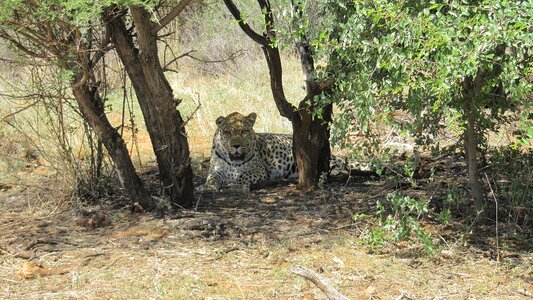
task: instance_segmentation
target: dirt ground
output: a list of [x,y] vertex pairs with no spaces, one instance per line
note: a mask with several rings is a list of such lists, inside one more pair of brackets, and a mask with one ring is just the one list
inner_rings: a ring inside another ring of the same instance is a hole
[[[303,193],[295,189],[294,183],[282,183],[253,191],[249,196],[225,192],[200,194],[195,209],[162,214],[136,212],[117,194],[94,205],[56,196],[64,194],[51,178],[27,171],[34,179],[32,184],[0,187],[0,299],[326,299],[324,293],[308,280],[290,273],[290,267],[305,266],[329,280],[329,284],[351,299],[533,299],[533,236],[527,230],[521,235],[511,235],[516,229],[500,225],[497,245],[494,225],[473,228],[467,219],[453,220],[447,227],[428,218],[422,224],[432,235],[438,250],[433,258],[421,255],[420,246],[404,243],[395,243],[373,255],[361,244],[361,232],[370,225],[364,221],[354,221],[353,215],[359,213],[374,214],[376,200],[384,198],[388,192],[403,188],[387,177],[356,176],[346,180],[336,181],[316,192]],[[436,188],[426,189],[403,189],[408,193],[439,197],[442,191]],[[155,181],[157,174],[149,170],[143,176],[146,182]]]

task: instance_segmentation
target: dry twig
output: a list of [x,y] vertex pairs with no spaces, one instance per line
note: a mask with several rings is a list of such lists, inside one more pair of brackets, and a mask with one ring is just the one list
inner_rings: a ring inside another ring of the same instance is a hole
[[517,289],[517,292],[520,294],[530,298],[533,298],[533,293],[530,292],[523,288],[519,289]]
[[331,300],[348,300],[350,299],[343,295],[330,285],[329,280],[321,276],[315,272],[311,270],[301,266],[295,266],[288,271],[302,277],[310,281],[326,294],[327,298]]
[[489,179],[486,173],[485,172],[485,176],[488,184],[491,191],[491,193],[495,202],[495,226],[496,246],[496,261],[500,261],[499,239],[498,222],[498,203],[494,190],[493,190]]

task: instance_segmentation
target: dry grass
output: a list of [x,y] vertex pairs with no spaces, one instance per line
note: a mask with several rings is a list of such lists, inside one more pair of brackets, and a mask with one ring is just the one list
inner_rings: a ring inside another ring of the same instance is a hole
[[[340,183],[333,186],[333,192],[299,193],[291,186],[275,187],[257,191],[248,196],[223,193],[203,194],[198,211],[185,211],[160,219],[154,218],[149,214],[133,214],[126,209],[112,209],[106,206],[79,207],[59,199],[38,200],[37,194],[46,195],[47,190],[11,189],[0,194],[0,298],[5,299],[112,299],[324,299],[324,295],[310,283],[289,273],[288,268],[297,265],[305,266],[330,279],[332,285],[352,299],[524,299],[533,292],[533,258],[526,248],[507,248],[498,263],[482,246],[471,241],[477,236],[440,225],[427,226],[447,241],[434,258],[419,257],[417,248],[404,244],[394,245],[391,253],[379,255],[369,254],[359,243],[359,232],[366,224],[353,222],[351,217],[354,212],[372,213],[375,199],[387,191],[387,182],[380,179],[356,178],[349,184]],[[69,272],[61,275],[39,276],[32,279],[20,279],[19,274],[29,260],[46,268]],[[104,213],[109,221],[100,227],[87,226],[86,220],[96,213]],[[480,237],[494,249],[494,239],[490,234]]]
[[[258,59],[255,63],[239,73],[235,72],[221,74],[220,76],[200,76],[185,63],[179,73],[168,73],[169,81],[175,92],[176,97],[183,101],[178,107],[184,119],[189,120],[186,128],[192,154],[196,157],[206,157],[210,155],[209,151],[211,144],[212,137],[216,129],[215,120],[220,116],[224,116],[236,111],[246,114],[256,112],[259,116],[254,129],[258,132],[290,133],[292,130],[290,122],[279,114],[272,96],[269,83],[268,69],[263,59]],[[130,107],[138,130],[136,137],[132,140],[132,131],[127,128],[124,132],[124,137],[130,149],[135,163],[154,161],[153,152],[139,105],[134,101]],[[303,79],[301,68],[296,57],[288,56],[284,58],[284,81],[287,99],[296,104],[304,98]],[[119,126],[122,120],[123,100],[121,95],[114,94],[110,96],[108,105],[110,109],[109,118],[114,126]],[[129,117],[128,108],[126,105],[126,121]]]

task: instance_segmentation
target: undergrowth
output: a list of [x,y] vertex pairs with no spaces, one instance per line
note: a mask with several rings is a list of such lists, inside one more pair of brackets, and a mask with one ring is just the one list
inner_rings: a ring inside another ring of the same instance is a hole
[[[528,227],[533,227],[533,152],[529,151],[523,151],[509,147],[492,148],[489,152],[490,163],[485,180],[486,179],[490,194],[487,198],[492,207],[498,206],[498,210],[501,210],[500,221],[521,226]],[[493,209],[488,211],[495,211]]]
[[428,212],[428,200],[423,198],[414,198],[394,192],[387,194],[386,198],[376,203],[376,216],[370,217],[365,214],[355,214],[353,218],[355,222],[364,218],[370,218],[372,226],[363,231],[360,238],[361,243],[372,253],[380,253],[387,244],[407,241],[422,245],[425,254],[429,256],[435,255],[436,248],[432,240],[431,233],[427,233],[420,224],[420,220],[424,218]]

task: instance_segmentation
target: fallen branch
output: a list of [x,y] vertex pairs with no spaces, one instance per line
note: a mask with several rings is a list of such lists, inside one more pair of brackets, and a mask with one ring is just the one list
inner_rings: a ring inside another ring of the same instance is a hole
[[527,297],[532,298],[533,298],[533,293],[530,292],[523,288],[521,288],[517,290],[518,293]]
[[45,244],[56,245],[60,243],[60,241],[54,240],[38,240],[29,244],[24,250],[28,251],[33,249],[36,246],[41,244]]
[[321,276],[315,272],[311,270],[304,267],[299,266],[295,266],[289,270],[289,272],[302,277],[310,281],[326,294],[327,298],[331,300],[348,300],[350,299],[343,295],[330,285],[329,280]]
[[43,244],[55,245],[62,244],[66,244],[74,246],[78,246],[78,244],[59,240],[51,239],[45,239],[41,240],[37,240],[29,244],[24,250],[28,251],[32,250],[37,246]]
[[45,276],[57,274],[60,275],[70,272],[68,269],[48,268],[43,268],[43,267],[32,262],[25,262],[21,267],[20,271],[16,275],[16,279],[21,280],[26,279],[30,279],[41,276]]

